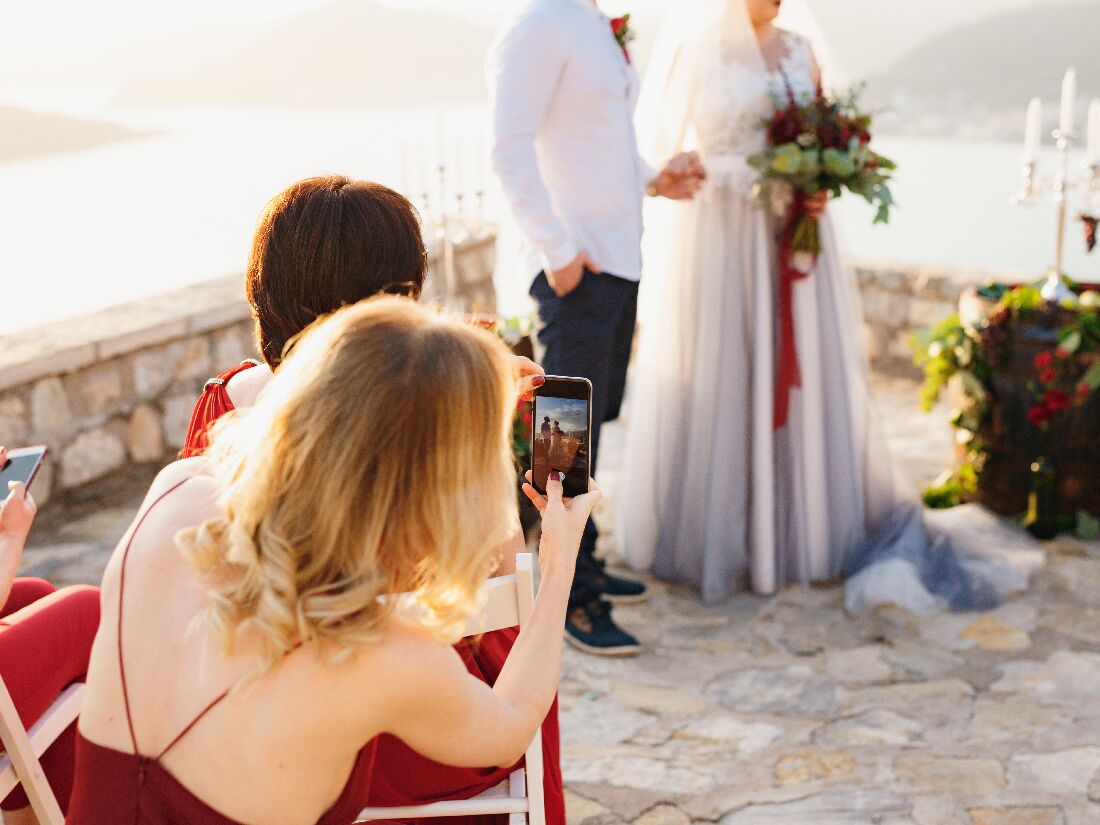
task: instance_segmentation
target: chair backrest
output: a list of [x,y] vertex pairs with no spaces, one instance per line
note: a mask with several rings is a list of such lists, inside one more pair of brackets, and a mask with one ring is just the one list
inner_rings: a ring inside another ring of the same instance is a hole
[[[472,636],[504,628],[524,625],[531,615],[536,591],[533,556],[529,553],[518,553],[516,557],[516,573],[491,579],[485,584],[486,597],[482,607],[467,625],[466,636]],[[525,786],[529,805],[528,814],[528,825],[545,825],[541,728],[536,734],[525,755]],[[513,794],[520,789],[514,787]]]
[[[496,789],[471,799],[442,801],[434,803],[396,808],[367,808],[356,821],[498,814],[510,814],[510,825],[527,817],[527,825],[545,825],[545,812],[541,728],[535,735],[525,755],[525,769],[517,770],[510,776],[506,793]],[[516,555],[516,573],[490,579],[485,586],[486,595],[482,607],[467,625],[465,635],[474,636],[500,629],[525,624],[532,613],[535,593],[534,561],[530,552]]]
[[468,622],[464,635],[473,636],[509,627],[522,626],[529,617],[532,609],[535,589],[534,580],[533,559],[530,553],[521,553],[516,555],[516,573],[489,579],[484,586],[485,597],[481,608]]
[[55,700],[38,721],[28,730],[24,728],[9,692],[0,677],[0,742],[4,747],[5,754],[0,760],[0,799],[8,795],[16,786],[22,785],[40,825],[64,825],[64,816],[43,772],[39,758],[78,717],[83,699],[84,684],[71,685]]

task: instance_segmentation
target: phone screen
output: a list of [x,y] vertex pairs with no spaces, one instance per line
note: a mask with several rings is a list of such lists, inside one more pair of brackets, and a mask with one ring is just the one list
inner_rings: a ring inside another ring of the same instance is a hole
[[585,379],[547,376],[545,384],[536,391],[534,405],[532,459],[532,475],[535,488],[545,494],[547,478],[552,469],[562,473],[565,498],[588,493],[590,470],[591,412],[591,383]]
[[45,447],[32,447],[12,450],[7,451],[8,460],[0,469],[0,498],[6,497],[8,492],[8,481],[14,481],[21,482],[29,487],[47,451]]

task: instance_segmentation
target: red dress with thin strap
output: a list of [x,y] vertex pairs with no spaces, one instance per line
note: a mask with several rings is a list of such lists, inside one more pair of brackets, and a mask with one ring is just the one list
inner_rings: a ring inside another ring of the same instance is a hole
[[[423,757],[394,736],[379,736],[377,763],[370,784],[369,806],[387,807],[420,804],[447,799],[472,797],[503,782],[513,770],[523,765],[523,760],[508,769],[470,769],[444,765]],[[208,381],[195,407],[182,457],[201,455],[208,446],[207,433],[216,419],[235,408],[225,386],[233,376],[256,363],[247,361]],[[483,634],[479,643],[463,639],[455,648],[471,674],[490,685],[495,683],[518,635],[516,627]],[[560,736],[558,720],[558,704],[556,699],[542,727],[546,825],[565,825],[565,810],[560,765]],[[419,820],[424,825],[502,825],[507,819],[507,815],[442,818]]]
[[[76,741],[76,766],[73,791],[66,820],[67,825],[234,825],[242,824],[219,813],[192,793],[161,764],[161,760],[212,710],[229,695],[227,690],[213,700],[166,746],[155,756],[140,755],[129,701],[123,652],[123,616],[126,563],[133,539],[149,512],[165,497],[187,482],[186,478],[160,495],[146,510],[132,531],[123,554],[120,573],[117,632],[119,667],[124,709],[133,751],[125,752],[90,742],[78,730]],[[360,751],[343,791],[332,807],[317,821],[317,825],[348,825],[368,803],[370,782],[377,745],[374,739]]]

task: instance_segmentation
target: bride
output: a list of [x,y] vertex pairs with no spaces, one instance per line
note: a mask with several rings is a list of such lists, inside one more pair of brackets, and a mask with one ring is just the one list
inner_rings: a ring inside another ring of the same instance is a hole
[[705,601],[718,601],[741,589],[770,594],[787,584],[826,580],[863,571],[848,583],[850,609],[890,600],[917,609],[985,606],[1020,584],[992,580],[988,564],[966,559],[947,542],[928,535],[919,507],[897,494],[884,441],[875,417],[859,335],[861,320],[854,282],[841,263],[822,192],[810,205],[821,217],[822,252],[810,276],[795,283],[791,300],[801,385],[791,390],[786,420],[776,427],[776,358],[781,296],[778,287],[777,219],[767,192],[759,196],[747,157],[765,148],[764,122],[775,112],[775,100],[816,95],[821,76],[809,40],[775,25],[783,0],[692,0],[677,10],[678,30],[665,29],[653,57],[639,108],[639,135],[646,155],[661,159],[694,148],[709,172],[707,183],[695,200],[675,205],[646,224],[650,238],[640,343],[635,362],[620,493],[620,552],[634,567],[651,569],[658,577],[698,587]]

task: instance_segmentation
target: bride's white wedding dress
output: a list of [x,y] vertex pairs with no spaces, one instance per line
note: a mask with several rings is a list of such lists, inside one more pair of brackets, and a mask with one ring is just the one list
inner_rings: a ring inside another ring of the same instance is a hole
[[1026,582],[1033,555],[988,563],[959,555],[952,545],[929,537],[918,507],[898,496],[869,390],[855,283],[841,262],[828,216],[821,222],[823,251],[811,276],[794,284],[794,324],[803,385],[793,391],[787,425],[773,430],[773,405],[778,331],[776,219],[763,196],[753,195],[757,176],[745,159],[765,147],[764,121],[773,113],[775,94],[814,95],[812,50],[806,39],[783,32],[784,57],[775,68],[745,60],[698,59],[690,104],[684,105],[683,147],[697,148],[708,171],[708,181],[694,201],[666,207],[648,251],[643,287],[641,336],[632,373],[623,468],[617,488],[619,552],[636,569],[650,569],[661,578],[697,586],[706,601],[720,600],[739,589],[771,594],[785,584],[827,580],[859,572],[849,583],[848,603],[853,610],[890,600],[917,610],[986,605]]

